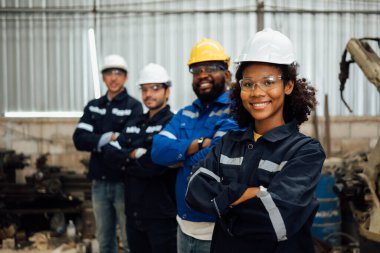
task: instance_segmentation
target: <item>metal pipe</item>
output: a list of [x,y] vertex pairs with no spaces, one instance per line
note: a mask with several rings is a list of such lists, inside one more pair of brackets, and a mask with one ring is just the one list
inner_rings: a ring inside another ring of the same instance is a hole
[[314,136],[318,141],[319,139],[318,123],[317,111],[315,109],[312,113],[312,121],[314,132]]
[[324,101],[324,105],[325,123],[325,138],[326,152],[326,156],[329,157],[331,156],[331,143],[330,126],[330,122],[329,107],[328,98],[328,94],[325,94]]
[[98,63],[97,58],[96,43],[94,29],[92,28],[91,27],[88,31],[89,46],[91,61],[91,66],[93,78],[94,92],[95,98],[99,98],[101,95],[100,87],[99,74]]
[[[144,10],[138,9],[107,8],[109,9],[96,9],[96,13],[105,14],[113,14],[117,13],[128,14],[144,14],[142,13],[151,14],[188,14],[201,13],[205,14],[226,13],[256,13],[257,9],[250,8],[244,9],[198,9],[178,10],[156,9],[146,9]],[[94,8],[85,8],[81,9],[71,8],[11,8],[0,8],[0,14],[30,13],[33,14],[37,13],[38,14],[42,13],[49,14],[90,14],[94,13]],[[376,14],[376,15],[380,14],[380,10],[326,10],[292,9],[286,9],[282,10],[259,10],[264,13],[281,14],[293,13],[294,14]]]
[[257,0],[257,12],[256,10],[257,16],[257,31],[260,31],[264,29],[264,0]]

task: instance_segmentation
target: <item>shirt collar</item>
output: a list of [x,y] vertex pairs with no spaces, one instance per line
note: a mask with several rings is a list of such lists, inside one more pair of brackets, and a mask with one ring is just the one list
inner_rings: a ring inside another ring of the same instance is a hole
[[[219,104],[226,105],[230,103],[230,101],[229,97],[230,93],[229,91],[225,91],[224,93],[210,103],[209,105],[215,104]],[[205,107],[204,106],[199,98],[198,98],[193,102],[193,106],[197,107],[201,109]]]
[[124,90],[122,91],[113,98],[112,100],[118,101],[126,99],[127,95],[127,91],[125,87],[124,86]]
[[167,105],[158,112],[150,119],[149,118],[149,111],[145,114],[146,118],[151,122],[155,122],[160,120],[161,119],[166,115],[169,110],[170,112],[170,107],[171,106]]
[[[122,91],[113,98],[113,100],[118,101],[120,101],[126,99],[128,94],[126,89],[125,87],[123,91]],[[108,92],[105,95],[100,98],[99,97],[99,102],[101,105],[105,105],[107,102],[111,102],[109,101],[107,96]]]
[[[275,142],[283,139],[289,136],[296,131],[297,131],[297,127],[296,120],[293,120],[283,125],[275,128],[269,131],[263,135],[260,139],[264,139],[270,142]],[[242,137],[242,140],[253,140],[253,124],[251,124],[245,132]]]

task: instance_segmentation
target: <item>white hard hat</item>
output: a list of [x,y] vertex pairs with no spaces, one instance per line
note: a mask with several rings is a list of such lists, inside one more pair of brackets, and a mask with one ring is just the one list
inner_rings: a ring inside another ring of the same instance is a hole
[[171,83],[170,78],[165,68],[158,64],[152,63],[150,63],[144,67],[140,72],[139,77],[137,84],[138,85],[150,83],[164,83],[168,86],[171,86]]
[[111,55],[105,56],[103,64],[101,68],[101,72],[102,72],[107,69],[114,68],[121,69],[127,72],[127,64],[124,58],[119,55],[113,54]]
[[250,62],[262,62],[278,64],[282,64],[289,65],[295,61],[295,57],[292,43],[288,37],[278,31],[273,30],[270,28],[266,28],[263,30],[258,32],[248,40],[241,53],[235,61],[235,63]]

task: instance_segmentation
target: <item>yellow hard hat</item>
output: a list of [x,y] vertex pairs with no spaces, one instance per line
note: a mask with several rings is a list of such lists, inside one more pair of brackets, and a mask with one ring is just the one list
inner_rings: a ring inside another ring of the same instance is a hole
[[211,39],[204,38],[196,44],[192,49],[188,63],[189,67],[192,64],[201,62],[212,61],[220,61],[224,62],[229,66],[230,62],[230,58],[228,57],[220,43],[216,41]]

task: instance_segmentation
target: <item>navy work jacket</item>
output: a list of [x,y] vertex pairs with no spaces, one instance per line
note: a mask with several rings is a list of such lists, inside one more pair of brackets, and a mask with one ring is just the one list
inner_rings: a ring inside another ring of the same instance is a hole
[[81,117],[73,135],[73,141],[75,146],[78,150],[91,152],[89,167],[88,179],[97,180],[122,181],[124,178],[124,172],[120,170],[110,170],[106,168],[106,163],[100,151],[98,151],[98,143],[102,135],[103,134],[109,132],[121,132],[128,121],[135,117],[140,116],[143,112],[141,103],[129,95],[126,90],[126,89],[109,101],[106,94],[98,99],[91,100],[85,107],[83,116]]
[[[137,219],[154,219],[175,218],[176,214],[175,196],[174,191],[176,174],[177,170],[164,166],[153,163],[151,156],[151,151],[153,136],[163,129],[173,116],[169,106],[166,106],[150,119],[148,113],[135,118],[127,123],[124,129],[116,141],[110,143],[103,147],[104,156],[110,168],[121,168],[126,170],[125,183],[125,194],[126,214]],[[137,148],[142,148],[146,150],[146,153],[137,159],[133,159],[129,158],[130,153]]]
[[[240,131],[231,132],[223,137],[221,141],[215,146],[205,160],[201,161],[194,170],[190,179],[186,199],[187,203],[195,210],[219,216],[213,235],[212,252],[250,252],[269,253],[273,252],[304,253],[314,252],[310,228],[319,204],[315,197],[315,188],[319,181],[321,169],[325,158],[323,149],[318,141],[299,133],[296,122],[293,121],[282,126],[273,129],[262,136],[255,142],[253,138],[253,126],[244,132]],[[248,187],[260,187],[257,196],[233,207],[229,205],[239,199]]]

